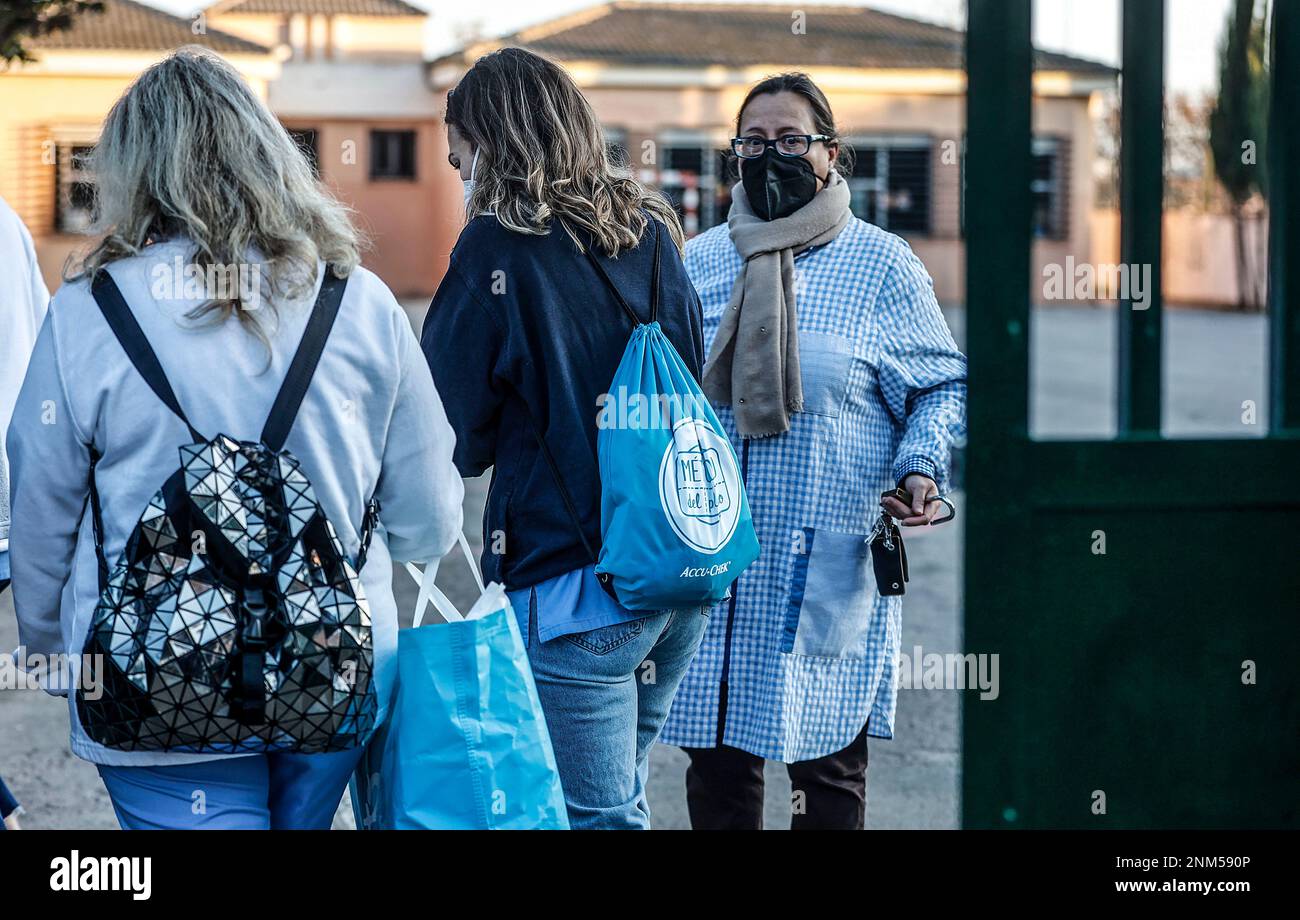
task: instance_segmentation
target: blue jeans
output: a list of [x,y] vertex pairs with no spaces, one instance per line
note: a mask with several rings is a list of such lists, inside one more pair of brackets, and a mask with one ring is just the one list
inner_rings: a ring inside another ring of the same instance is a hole
[[109,794],[120,825],[125,830],[194,829],[248,830],[285,829],[328,829],[363,749],[357,748],[345,751],[321,754],[276,754],[233,757],[198,763],[157,766],[126,767],[99,765],[99,772]]
[[3,819],[8,818],[10,814],[19,811],[19,804],[3,781],[0,777],[0,831],[6,830]]
[[531,602],[514,604],[522,635],[527,636],[528,654],[555,753],[572,829],[649,829],[650,817],[645,788],[649,751],[665,723],[674,696],[699,645],[708,621],[708,607],[658,612],[641,618],[539,642],[537,630],[536,592],[528,592]]

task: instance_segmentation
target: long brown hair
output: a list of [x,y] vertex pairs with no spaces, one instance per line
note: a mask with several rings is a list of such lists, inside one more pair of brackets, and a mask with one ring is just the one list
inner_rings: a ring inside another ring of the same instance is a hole
[[562,68],[540,56],[520,48],[505,48],[480,58],[448,96],[446,120],[478,150],[474,188],[467,206],[467,218],[493,212],[502,225],[516,232],[545,235],[557,219],[580,248],[584,245],[574,228],[584,229],[604,252],[612,257],[637,245],[647,227],[647,212],[664,223],[680,252],[684,247],[684,237],[678,216],[666,199],[637,181],[629,168],[613,163],[595,113],[570,76]]

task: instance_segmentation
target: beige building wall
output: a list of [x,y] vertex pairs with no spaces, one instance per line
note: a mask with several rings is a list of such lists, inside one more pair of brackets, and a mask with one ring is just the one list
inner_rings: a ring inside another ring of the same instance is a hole
[[210,27],[242,37],[268,47],[287,43],[300,56],[314,59],[327,57],[326,48],[337,58],[362,57],[422,56],[427,17],[376,17],[263,14],[211,12],[206,19]]
[[337,16],[334,23],[334,34],[336,45],[344,54],[384,56],[395,55],[409,55],[422,56],[424,48],[426,17],[359,17]]
[[273,48],[284,40],[283,25],[286,17],[278,14],[224,14],[207,11],[206,22],[209,27],[243,38],[269,48]]
[[[0,193],[25,222],[33,236],[44,279],[51,290],[57,289],[66,257],[87,242],[85,236],[60,233],[56,225],[56,144],[69,142],[90,143],[97,139],[102,122],[114,103],[140,72],[163,57],[162,52],[156,55],[89,52],[45,52],[36,64],[14,66],[0,75]],[[240,70],[263,100],[273,73],[264,59],[229,57]]]
[[[944,141],[952,141],[958,153],[964,132],[965,97],[956,91],[937,94],[901,91],[902,82],[853,88],[834,78],[822,81],[844,137],[899,134],[924,135],[932,140],[931,234],[905,236],[934,278],[937,296],[944,303],[956,303],[964,298],[965,247],[960,235],[961,156],[945,157]],[[740,85],[674,87],[670,86],[588,85],[583,88],[605,126],[625,133],[633,164],[642,168],[643,141],[657,141],[672,132],[698,131],[722,149],[734,132],[734,117],[751,83]],[[1034,105],[1035,135],[1056,137],[1064,142],[1067,184],[1067,232],[1062,240],[1039,239],[1034,244],[1032,277],[1024,282],[1033,285],[1045,264],[1073,255],[1076,262],[1091,259],[1091,216],[1094,193],[1091,163],[1094,148],[1088,94],[1038,97]],[[605,75],[578,66],[570,68],[581,82],[599,81]]]
[[[1240,301],[1234,220],[1231,216],[1187,211],[1166,211],[1163,217],[1162,292],[1165,304],[1235,308]],[[1115,209],[1101,209],[1089,215],[1095,257],[1098,264],[1115,265],[1120,261],[1120,216]],[[1244,227],[1246,248],[1258,278],[1267,275],[1267,215],[1261,214],[1247,220]]]

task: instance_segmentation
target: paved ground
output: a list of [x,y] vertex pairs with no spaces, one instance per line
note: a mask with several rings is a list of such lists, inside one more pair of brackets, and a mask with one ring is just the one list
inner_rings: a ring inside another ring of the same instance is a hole
[[[1255,400],[1260,420],[1265,418],[1266,328],[1261,317],[1182,311],[1169,315],[1166,326],[1166,377],[1167,435],[1249,436],[1262,433],[1262,427],[1242,424],[1242,401]],[[895,741],[872,743],[869,776],[869,825],[875,828],[946,828],[958,825],[960,753],[959,709],[956,691],[904,690],[900,694]],[[32,691],[0,691],[0,772],[25,804],[30,827],[115,827],[110,806],[92,767],[68,753],[66,703]],[[1114,311],[1059,308],[1037,313],[1034,320],[1033,428],[1038,437],[1103,437],[1114,432]],[[913,575],[905,607],[903,649],[943,653],[961,649],[960,590],[961,529],[949,526],[914,536],[908,543]],[[650,797],[658,828],[686,827],[683,783],[684,758],[679,750],[660,746],[653,755]],[[767,824],[774,828],[789,826],[789,785],[781,768],[769,766]],[[455,600],[463,601],[471,588],[468,574],[449,562],[439,580]],[[467,533],[476,534],[486,483],[476,479],[466,491]],[[10,593],[0,599],[0,649],[16,645]],[[396,581],[402,609],[409,611],[415,596],[404,573]],[[955,310],[949,319],[960,342],[964,316]],[[425,305],[412,303],[409,311],[416,322]],[[337,825],[350,826],[350,815],[342,807]]]

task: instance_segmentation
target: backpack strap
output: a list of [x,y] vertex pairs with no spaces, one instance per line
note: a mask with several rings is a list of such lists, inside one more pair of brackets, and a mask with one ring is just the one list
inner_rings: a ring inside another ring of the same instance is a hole
[[181,407],[155,353],[109,272],[102,269],[93,277],[91,288],[93,296],[101,312],[135,369],[164,404],[185,424],[194,442],[202,442],[207,440],[192,426]]
[[[96,555],[99,592],[101,596],[107,587],[110,573],[109,566],[103,550],[103,521],[95,474],[95,468],[101,456],[93,446],[90,449],[91,461],[88,473],[88,483],[89,491],[86,501],[91,513],[93,538]],[[82,513],[84,519],[85,507]]]
[[[652,282],[650,317],[648,322],[652,323],[657,320],[659,301],[661,253],[661,242],[659,222],[651,216],[648,223],[653,226],[654,238],[654,248]],[[623,296],[595,255],[591,246],[587,246],[585,252],[589,260],[626,315],[638,326],[642,324],[639,318]]]
[[[91,292],[102,314],[136,371],[158,397],[186,426],[193,442],[202,442],[206,440],[191,424],[182,409],[156,355],[108,270],[100,269],[92,279]],[[108,583],[109,567],[103,548],[104,528],[95,472],[101,455],[92,445],[90,468],[88,474],[89,495],[87,502],[91,512],[98,571],[99,588],[102,593]]]
[[[529,407],[523,403],[536,440],[567,511],[573,523],[583,547],[593,566],[599,562],[598,557],[586,535],[576,509],[575,502],[564,481],[559,467],[545,440]],[[618,600],[612,584],[612,579],[607,573],[603,574],[598,573],[596,577],[601,586],[614,600]]]
[[[586,535],[576,509],[576,505],[563,479],[559,466],[550,450],[530,409],[525,402],[525,408],[538,445],[582,544],[593,565],[598,562],[598,557]],[[657,220],[651,217],[649,223],[653,225],[655,240],[652,279],[650,322],[656,322],[659,302],[661,251],[660,229]],[[586,255],[623,310],[637,327],[643,324],[610,278],[589,245],[586,249]],[[611,579],[608,574],[596,575],[603,589],[617,601]]]
[[282,449],[304,399],[338,313],[348,279],[336,277],[331,266],[327,264],[318,296],[296,352],[262,431],[261,442],[277,453]]

